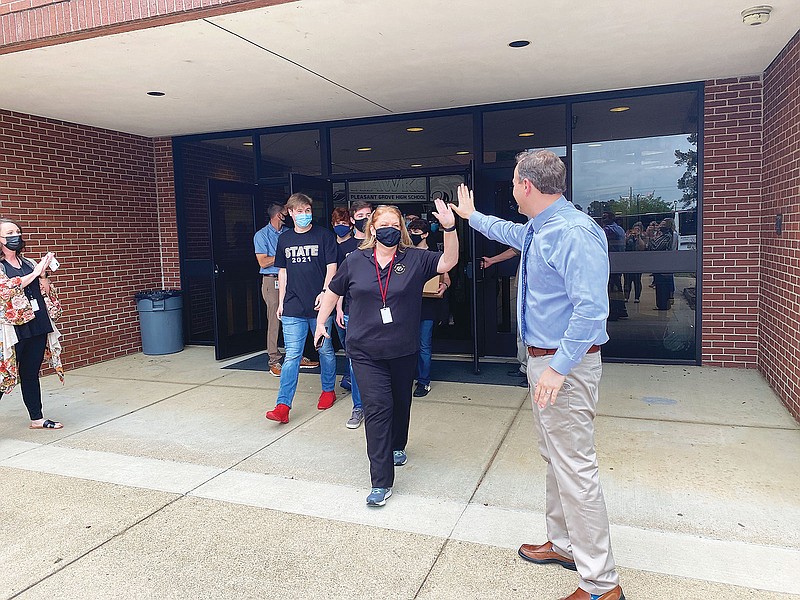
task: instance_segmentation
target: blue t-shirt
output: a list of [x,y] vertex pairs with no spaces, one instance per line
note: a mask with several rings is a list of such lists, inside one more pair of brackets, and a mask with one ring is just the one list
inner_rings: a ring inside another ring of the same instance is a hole
[[[275,256],[276,254],[278,239],[281,234],[289,229],[283,226],[280,231],[276,230],[269,222],[265,227],[257,231],[254,236],[254,245],[256,254],[264,254],[268,256]],[[270,274],[277,275],[279,269],[273,265],[273,266],[259,269],[261,274]]]

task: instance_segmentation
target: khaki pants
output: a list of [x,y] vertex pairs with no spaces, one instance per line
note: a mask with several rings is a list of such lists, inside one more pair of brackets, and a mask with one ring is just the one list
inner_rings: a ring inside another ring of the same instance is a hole
[[[580,587],[590,594],[602,594],[614,588],[619,582],[611,549],[608,518],[599,476],[594,437],[594,422],[602,367],[600,352],[588,354],[569,374],[554,404],[541,409],[533,403],[534,418],[539,437],[539,451],[547,466],[546,493],[546,521],[548,537],[557,552],[574,560],[581,580]],[[551,357],[528,357],[528,376],[532,390],[544,370],[548,367]]]
[[277,316],[277,310],[279,302],[279,291],[276,287],[278,277],[266,276],[262,276],[262,296],[267,307],[267,317],[268,325],[266,341],[266,347],[269,358],[269,366],[279,362],[282,357],[278,349],[277,343],[280,325],[280,321]]

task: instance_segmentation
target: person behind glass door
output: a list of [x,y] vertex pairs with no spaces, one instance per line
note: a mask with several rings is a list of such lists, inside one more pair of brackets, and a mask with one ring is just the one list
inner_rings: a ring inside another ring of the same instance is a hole
[[[266,413],[265,418],[287,424],[298,380],[299,369],[305,340],[309,330],[314,332],[317,322],[317,311],[322,297],[337,268],[337,248],[335,235],[327,229],[313,226],[312,201],[306,194],[296,193],[289,197],[286,207],[294,222],[294,229],[281,234],[276,250],[275,265],[279,270],[279,305],[276,313],[282,322],[286,355],[281,372],[276,408]],[[330,408],[337,398],[334,391],[336,372],[336,360],[331,342],[328,338],[319,350],[320,358],[322,391],[317,406],[321,411]],[[333,319],[326,318],[323,326],[331,327]]]
[[[627,252],[640,251],[646,250],[646,244],[642,232],[642,223],[637,221],[626,234],[625,249]],[[639,303],[642,290],[641,273],[624,273],[624,294],[626,303],[629,300],[632,288],[634,292],[634,303]]]
[[[439,275],[439,285],[436,298],[423,297],[420,327],[419,354],[416,374],[417,384],[413,393],[413,397],[424,397],[431,391],[430,376],[432,357],[432,339],[434,326],[438,323],[447,318],[447,309],[445,294],[450,285],[450,278],[448,273]],[[417,248],[430,251],[437,251],[427,246],[427,239],[430,233],[430,227],[427,221],[416,219],[410,223],[408,228],[412,244]]]
[[[0,243],[2,251],[0,258],[0,287],[4,299],[0,304],[0,347],[2,351],[0,358],[0,398],[11,391],[17,382],[17,374],[22,392],[22,397],[30,418],[29,429],[62,429],[62,423],[44,418],[42,411],[41,389],[39,375],[46,349],[50,348],[50,363],[63,381],[60,359],[60,334],[49,316],[44,295],[50,292],[46,272],[54,254],[48,253],[36,264],[23,256],[22,251],[26,247],[19,224],[7,219],[0,219]],[[29,317],[25,324],[15,325],[6,320],[10,313],[23,309],[23,304]]]
[[[621,318],[629,318],[625,306],[621,273],[612,273],[609,275],[608,288],[608,292],[610,303],[610,312],[608,318],[609,321],[615,321]],[[620,225],[616,223],[616,219],[614,213],[609,211],[603,211],[601,219],[601,226],[607,238],[609,252],[620,252],[625,251],[625,232]]]
[[432,276],[449,272],[458,262],[458,240],[453,212],[439,199],[434,214],[446,230],[444,253],[426,251],[413,248],[402,215],[395,206],[379,206],[373,213],[367,226],[367,236],[359,249],[348,256],[322,299],[315,340],[330,337],[321,322],[333,311],[339,297],[349,294],[351,314],[359,316],[348,323],[347,352],[361,390],[365,419],[365,428],[372,489],[366,500],[368,506],[383,506],[392,493],[395,466],[402,466],[407,460],[405,449],[408,437],[413,382],[416,371],[423,286]]
[[473,193],[462,185],[458,191],[459,204],[452,209],[482,235],[521,250],[520,284],[517,305],[520,334],[529,349],[528,371],[535,423],[539,434],[539,450],[547,465],[546,518],[548,541],[539,545],[522,545],[518,552],[523,559],[540,564],[556,564],[578,572],[581,580],[578,588],[564,600],[624,600],[611,549],[608,518],[600,480],[594,440],[594,425],[602,366],[599,347],[609,340],[605,324],[609,311],[607,285],[609,272],[608,243],[604,232],[591,217],[580,211],[564,198],[566,168],[558,156],[546,149],[519,153],[513,179],[513,194],[521,213],[530,218],[526,224],[518,224],[475,211]]
[[[519,330],[517,327],[517,358],[519,365],[518,369],[514,369],[507,372],[507,376],[519,378],[517,386],[528,388],[529,384],[527,380],[527,361],[528,357],[527,348],[519,336]],[[480,262],[481,269],[486,269],[492,266],[520,256],[520,252],[514,248],[508,248],[504,251],[491,257],[481,257]],[[515,276],[511,278],[511,284],[510,297],[515,299],[517,297],[519,281],[519,267]]]
[[[674,286],[674,281],[672,273],[653,273],[653,277],[655,292],[656,306],[653,310],[664,311],[669,310],[671,305],[670,298],[670,294]],[[669,224],[662,222],[659,226],[656,234],[649,242],[648,250],[653,251],[670,251],[672,246],[672,234]]]

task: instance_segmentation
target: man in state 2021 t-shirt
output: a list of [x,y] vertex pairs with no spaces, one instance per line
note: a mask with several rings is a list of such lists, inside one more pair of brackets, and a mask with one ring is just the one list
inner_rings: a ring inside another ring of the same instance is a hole
[[[319,302],[337,268],[338,249],[335,235],[327,229],[312,225],[312,200],[307,195],[297,193],[288,198],[286,207],[295,224],[294,229],[284,232],[279,238],[275,258],[275,265],[279,270],[279,301],[278,314],[282,322],[286,355],[281,372],[279,392],[275,409],[265,413],[268,419],[287,424],[298,379],[299,367],[305,339],[309,330],[315,331]],[[336,358],[329,338],[319,350],[322,390],[317,407],[322,410],[332,407],[336,399],[335,391]],[[329,332],[333,322],[331,317],[325,325]]]

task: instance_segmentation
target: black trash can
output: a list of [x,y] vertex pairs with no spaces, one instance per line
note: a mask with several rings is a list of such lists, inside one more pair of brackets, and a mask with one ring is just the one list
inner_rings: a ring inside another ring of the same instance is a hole
[[146,290],[135,293],[135,300],[139,316],[143,353],[149,355],[159,355],[180,352],[183,348],[182,313],[182,299],[180,290],[167,289],[169,290]]

